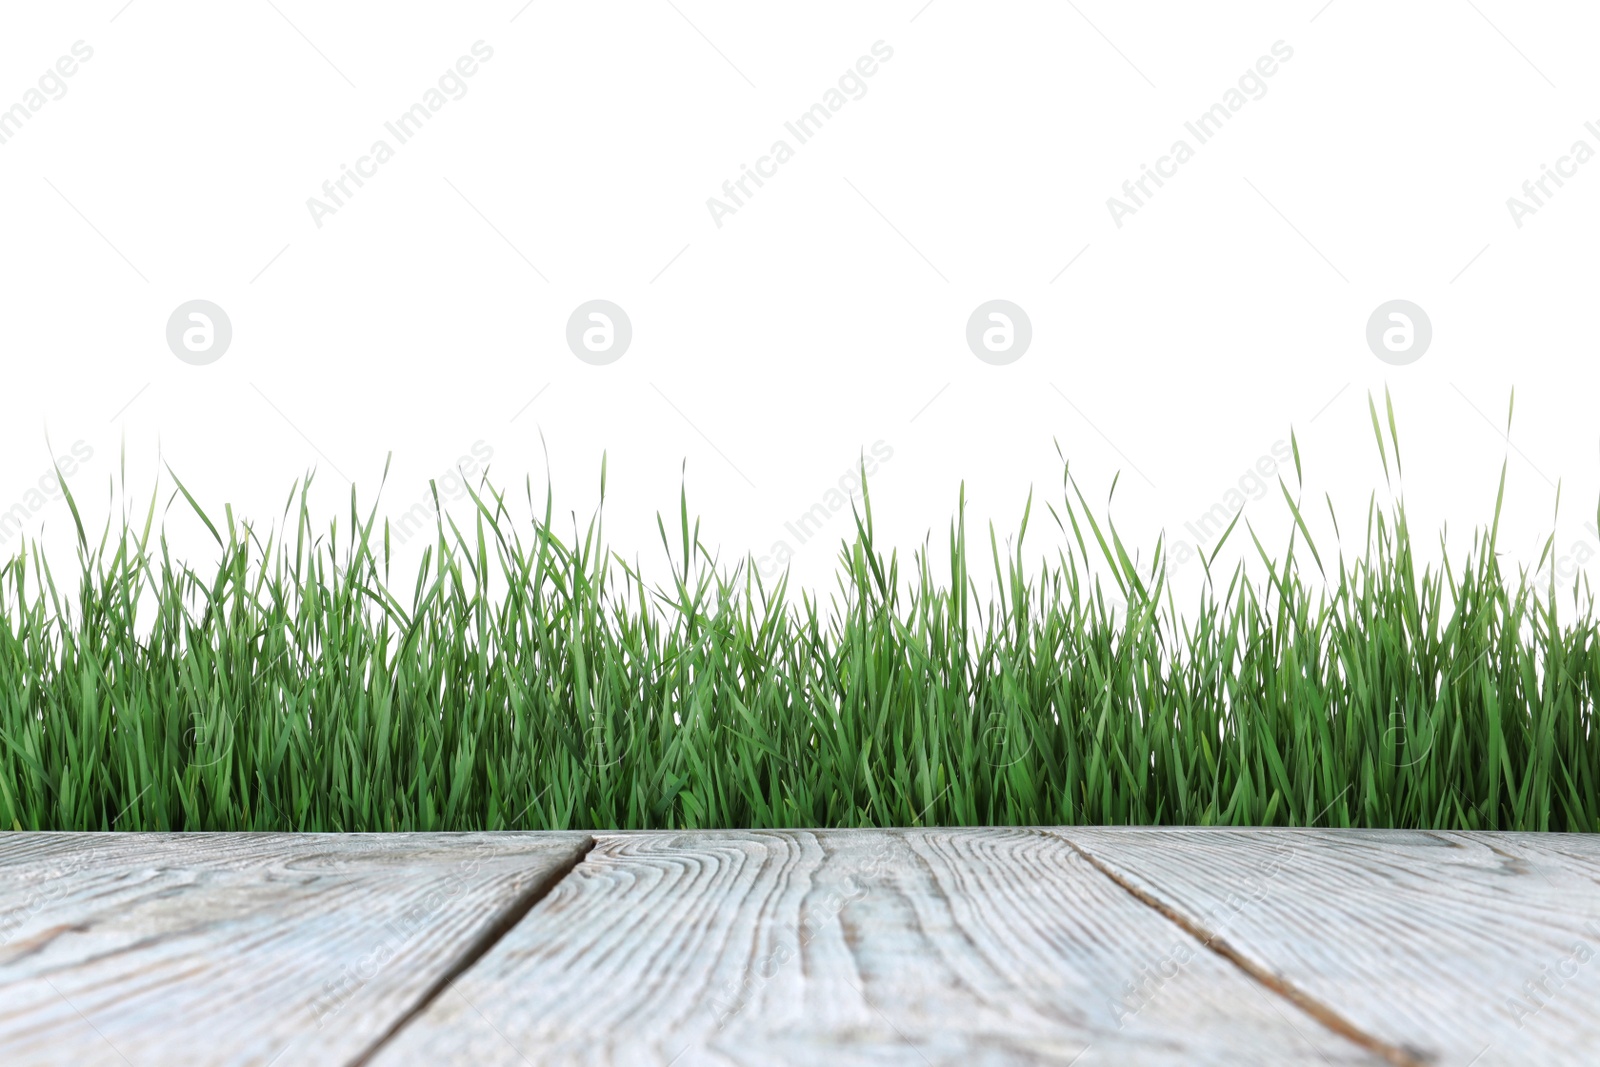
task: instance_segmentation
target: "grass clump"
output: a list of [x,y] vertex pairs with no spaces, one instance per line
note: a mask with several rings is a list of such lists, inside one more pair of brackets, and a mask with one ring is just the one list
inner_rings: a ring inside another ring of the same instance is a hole
[[519,517],[503,493],[484,488],[464,529],[446,516],[409,587],[391,581],[388,531],[356,508],[318,537],[299,483],[279,527],[264,537],[228,512],[220,529],[178,484],[222,550],[216,570],[202,574],[173,559],[150,514],[90,542],[69,494],[80,542],[81,588],[65,604],[37,547],[0,567],[0,828],[78,830],[392,830],[1074,824],[1225,824],[1595,831],[1600,825],[1600,742],[1594,732],[1600,649],[1591,597],[1545,589],[1503,572],[1495,550],[1500,507],[1459,566],[1419,567],[1403,504],[1368,508],[1364,548],[1354,559],[1323,559],[1286,486],[1295,528],[1280,559],[1255,544],[1267,577],[1210,575],[1197,604],[1180,613],[1166,584],[1161,544],[1143,569],[1067,476],[1053,517],[1063,536],[1054,557],[1025,567],[1026,510],[1013,548],[969,545],[962,501],[939,569],[927,544],[907,560],[875,548],[869,496],[840,554],[836,592],[826,602],[762,580],[747,563],[722,569],[702,543],[682,497],[676,524],[659,523],[672,568],[658,585],[606,548],[599,519],[563,538],[553,527],[550,495]]

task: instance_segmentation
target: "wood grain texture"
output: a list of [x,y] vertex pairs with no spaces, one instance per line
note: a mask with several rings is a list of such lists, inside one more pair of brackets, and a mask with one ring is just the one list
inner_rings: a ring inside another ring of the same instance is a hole
[[344,1063],[357,1056],[411,1008],[495,919],[582,854],[590,839],[576,834],[58,834],[0,833],[0,1064],[140,1065]]
[[1260,987],[1097,871],[1060,840],[1038,831],[932,830],[597,835],[597,848],[509,934],[378,1053],[374,1064],[750,1064],[905,1065],[1371,1063],[1373,1058]]
[[1592,1064],[1600,1061],[1600,839],[1590,835],[1316,830],[1122,829],[1057,830],[1114,871],[1248,957],[1384,1040],[1409,1047],[1441,1064]]

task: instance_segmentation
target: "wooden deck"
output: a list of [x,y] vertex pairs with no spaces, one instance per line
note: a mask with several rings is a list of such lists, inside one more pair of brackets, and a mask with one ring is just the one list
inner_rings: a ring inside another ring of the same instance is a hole
[[1069,829],[581,834],[209,835],[0,834],[0,1065],[359,1064],[959,1065],[1022,1064],[1592,1064],[1600,1061],[1600,837],[1342,830]]

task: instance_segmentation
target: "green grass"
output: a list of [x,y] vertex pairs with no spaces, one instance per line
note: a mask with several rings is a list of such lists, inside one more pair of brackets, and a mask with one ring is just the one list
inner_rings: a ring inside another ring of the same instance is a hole
[[[1361,552],[1312,543],[1297,497],[1282,487],[1296,527],[1280,555],[1249,544],[1261,565],[1209,576],[1202,594],[1180,612],[1164,580],[1161,544],[1142,567],[1066,474],[1044,557],[1023,555],[1032,499],[1013,542],[968,540],[963,503],[942,552],[926,546],[906,560],[875,548],[869,496],[840,555],[836,590],[825,603],[711,559],[682,499],[676,523],[660,525],[672,567],[656,584],[605,547],[600,522],[558,536],[551,501],[475,492],[473,518],[444,524],[414,579],[392,580],[387,529],[356,508],[318,537],[300,483],[270,534],[226,516],[219,526],[177,485],[221,547],[217,566],[202,574],[173,559],[150,513],[91,539],[78,516],[82,589],[64,603],[36,546],[0,569],[0,827],[71,830],[411,830],[983,824],[1212,824],[1574,830],[1600,829],[1600,740],[1594,731],[1600,643],[1590,595],[1504,573],[1495,550],[1501,503],[1463,561],[1428,570],[1418,563],[1403,504],[1368,505]],[[1391,411],[1383,471],[1400,459]],[[1257,535],[1235,521],[1235,544]]]

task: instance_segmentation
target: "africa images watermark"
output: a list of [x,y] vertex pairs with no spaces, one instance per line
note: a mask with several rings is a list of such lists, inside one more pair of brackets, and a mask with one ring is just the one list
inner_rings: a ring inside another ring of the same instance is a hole
[[33,886],[22,894],[10,893],[8,899],[16,902],[0,915],[0,948],[10,945],[31,920],[47,907],[63,897],[72,876],[94,869],[102,854],[100,848],[93,848],[86,852],[73,852],[64,866],[50,872],[49,882],[42,886]]
[[[794,120],[783,124],[798,145],[803,145],[816,135],[831,118],[843,108],[849,99],[859,100],[867,94],[867,80],[878,72],[880,63],[886,63],[895,55],[892,47],[881,40],[872,43],[870,55],[863,55],[837,79],[836,86],[825,91],[820,102],[813,105]],[[772,143],[767,154],[757,158],[753,170],[748,164],[741,164],[741,175],[722,184],[722,193],[726,200],[714,196],[707,199],[706,205],[717,228],[722,228],[724,216],[735,214],[755,194],[748,184],[753,182],[757,190],[778,173],[778,167],[794,157],[796,148],[781,138]]]
[[[819,533],[832,518],[846,508],[859,496],[862,489],[862,474],[869,478],[875,474],[881,464],[889,462],[894,456],[894,448],[879,438],[862,457],[860,465],[847,470],[822,494],[821,498],[793,520],[783,525],[797,544],[803,545]],[[788,539],[780,538],[771,545],[768,553],[756,557],[756,565],[762,576],[769,579],[776,579],[796,554],[796,548]]]
[[[1553,964],[1544,966],[1538,975],[1524,980],[1519,993],[1505,997],[1504,1009],[1520,1030],[1558,996],[1563,989],[1595,955],[1596,947],[1584,938],[1579,938],[1571,946],[1570,950]],[[1589,919],[1582,927],[1586,933],[1600,943],[1600,921]]]
[[395,119],[383,125],[395,142],[395,146],[381,138],[373,142],[366,154],[357,158],[354,167],[341,163],[341,174],[336,178],[324,182],[322,186],[323,199],[314,196],[307,199],[306,204],[315,228],[322,229],[324,216],[335,214],[355,195],[350,183],[358,190],[365,185],[363,180],[376,177],[379,166],[395,158],[396,147],[408,143],[451,100],[461,100],[468,92],[467,80],[477,74],[481,66],[493,58],[494,49],[481,39],[470,46],[471,55],[463,55],[437,79],[436,85],[425,90],[419,102],[412,105]]
[[1245,469],[1234,486],[1226,490],[1219,501],[1184,526],[1194,539],[1192,543],[1180,539],[1173,542],[1171,556],[1174,565],[1182,566],[1205,553],[1206,548],[1216,542],[1250,501],[1263,499],[1271,490],[1271,479],[1277,475],[1280,464],[1289,464],[1293,457],[1290,443],[1281,439],[1271,445],[1270,454],[1262,454],[1252,466]]
[[441,503],[438,498],[441,491],[447,500],[455,501],[467,496],[469,481],[479,476],[494,455],[494,448],[482,439],[473,442],[469,454],[458,457],[456,465],[429,483],[429,491],[423,498],[399,515],[391,526],[393,543],[397,547],[403,546],[420,532],[435,532],[439,521]]
[[[1536,178],[1524,181],[1520,189],[1526,200],[1513,196],[1507,198],[1506,205],[1516,229],[1522,228],[1527,217],[1537,213],[1564,185],[1563,178],[1576,177],[1579,167],[1595,157],[1596,151],[1586,140],[1578,139],[1571,144],[1568,154],[1558,157],[1553,168],[1548,164],[1541,163],[1541,174]],[[1593,120],[1585,123],[1584,128],[1592,136],[1600,141],[1600,129]],[[1550,188],[1552,182],[1556,189]]]
[[[1234,114],[1242,110],[1249,100],[1260,100],[1268,91],[1266,79],[1277,74],[1279,63],[1287,63],[1295,55],[1292,48],[1280,39],[1270,46],[1271,55],[1263,55],[1222,96],[1221,100],[1183,126],[1199,145],[1203,145],[1219,133]],[[1173,178],[1178,172],[1178,167],[1194,157],[1197,150],[1181,137],[1170,146],[1169,153],[1156,159],[1154,167],[1142,163],[1139,178],[1123,182],[1122,191],[1127,201],[1114,196],[1107,199],[1111,219],[1118,229],[1122,228],[1124,217],[1136,213],[1154,194],[1148,183],[1153,182],[1157,190],[1164,185],[1163,178]]]
[[61,100],[68,92],[67,80],[77,73],[81,64],[91,60],[95,51],[81,39],[70,46],[70,55],[63,55],[37,79],[37,88],[31,87],[23,93],[20,102],[0,111],[0,144],[5,144],[19,133],[25,124],[49,102]]
[[40,475],[35,484],[25,491],[21,499],[0,514],[0,544],[6,543],[26,528],[29,520],[45,509],[49,501],[63,499],[62,477],[73,477],[81,464],[86,464],[93,458],[94,450],[88,443],[80,439],[73,444],[68,453],[57,457],[55,465]]
[[1554,579],[1564,583],[1576,579],[1590,561],[1600,555],[1600,526],[1594,521],[1590,521],[1582,525],[1588,536],[1574,541],[1568,553],[1557,555],[1553,553],[1546,557],[1537,574],[1542,575],[1548,571],[1552,574]]

